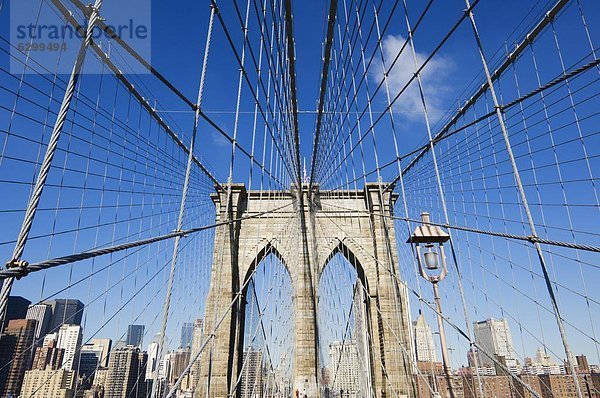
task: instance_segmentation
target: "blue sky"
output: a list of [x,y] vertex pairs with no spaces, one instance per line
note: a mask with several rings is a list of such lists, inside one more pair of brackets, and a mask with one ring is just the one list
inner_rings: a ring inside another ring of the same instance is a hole
[[[585,180],[588,167],[598,170],[597,70],[593,68],[573,83],[584,142],[580,143],[568,109],[551,117],[552,129],[557,129],[558,151],[550,149],[538,96],[521,115],[516,107],[508,115],[516,153],[536,220],[543,225],[538,233],[553,239],[597,245],[598,208],[594,207],[596,188],[586,180],[561,186],[553,163],[555,154],[562,163],[562,180]],[[144,222],[128,222],[113,229],[114,211],[62,213],[47,212],[37,218],[33,234],[45,234],[102,219],[109,227],[33,241],[25,251],[31,262],[129,238],[148,236],[150,228],[159,224],[161,234],[172,230],[178,208],[177,195],[167,196],[181,186],[185,158],[172,143],[167,143],[149,119],[113,81],[88,74],[81,79],[81,92],[110,110],[115,108],[117,118],[141,132],[147,129],[152,145],[134,147],[132,157],[149,153],[144,170],[151,170],[148,180],[130,182],[144,192],[139,195],[125,193],[119,179],[117,193],[102,192],[103,204],[121,204],[124,219],[151,214]],[[497,127],[481,124],[479,132],[472,128],[439,145],[440,163],[453,224],[528,235]],[[512,323],[514,340],[523,340],[523,356],[532,354],[539,343],[525,332],[517,333],[517,325],[530,326],[536,335],[544,334],[553,352],[562,355],[551,315],[537,315],[537,306],[519,294],[507,294],[511,284],[548,304],[542,282],[531,273],[540,271],[530,248],[457,232],[457,244],[474,319],[517,311],[522,300],[528,304]],[[209,2],[154,2],[147,4],[151,12],[151,64],[189,98],[196,99],[209,12]],[[463,23],[422,72],[434,133],[483,81],[481,64],[469,24]],[[162,302],[161,282],[171,254],[169,244],[158,244],[119,263],[119,268],[67,291],[71,297],[93,297],[92,286],[101,290],[113,284],[120,294],[96,301],[97,308],[115,310],[153,274],[140,265],[145,258],[158,273],[141,300],[126,305],[128,313],[107,332],[115,336],[147,306],[143,321],[149,325],[146,343],[156,328],[155,311]],[[299,110],[315,111],[321,71],[322,42],[326,32],[326,1],[294,2]],[[505,1],[501,3],[484,0],[474,9],[483,45],[492,70],[503,57],[505,45],[510,48],[527,32],[552,2]],[[215,23],[202,109],[232,135],[239,69],[219,25]],[[211,254],[210,232],[186,241],[179,283],[184,287],[175,302],[185,303],[188,291],[195,295],[188,305],[201,314]],[[586,281],[589,297],[594,297],[593,287],[599,280],[597,255],[554,248],[548,255],[554,280],[580,294]],[[418,60],[425,59],[465,9],[463,1],[434,1],[414,39]],[[128,75],[187,143],[194,118],[186,106],[149,75]],[[435,221],[443,220],[429,157],[406,179],[409,213],[415,219],[422,210],[430,210]],[[426,129],[413,86],[394,108],[401,155],[426,142]],[[575,0],[555,23],[566,67],[581,64],[590,51]],[[24,279],[16,283],[15,293],[35,299],[56,290],[109,260],[103,259],[77,267],[69,267]],[[200,124],[196,150],[220,181],[227,181],[231,146],[204,122]],[[3,153],[8,156],[0,165],[2,180],[32,181],[36,168],[7,159],[23,157],[33,160],[39,157],[40,144],[9,138]],[[49,207],[98,203],[98,196],[81,194],[81,176],[59,170],[50,178],[57,186],[75,184],[77,189],[48,189],[41,204]],[[585,332],[593,325],[598,330],[598,305],[561,287],[558,294],[571,322]],[[562,72],[551,32],[547,32],[535,45],[541,83],[546,83]],[[214,215],[207,206],[210,184],[197,173],[186,226],[210,224]],[[2,141],[9,124],[27,137],[39,137],[40,126],[21,117],[11,121],[8,115],[16,97],[6,90],[0,93]],[[245,85],[242,94],[238,139],[244,148],[251,148],[254,103]],[[401,12],[397,10],[383,38],[385,59],[392,57],[407,35]],[[23,212],[2,212],[2,258],[9,258]],[[393,139],[387,117],[376,128],[378,162],[383,165],[395,157]],[[522,95],[539,86],[529,52],[514,66]],[[315,113],[299,114],[301,156],[310,164],[315,121]],[[31,186],[3,184],[2,210],[23,208]],[[581,1],[594,46],[600,42],[600,4],[591,0]],[[455,276],[450,275],[446,291],[449,317],[462,327],[462,317]],[[240,51],[241,35],[231,2],[222,2],[222,14]],[[392,90],[397,90],[412,72],[411,58],[404,58],[392,75]],[[512,70],[498,86],[502,104],[518,97]],[[403,241],[399,243],[402,275],[416,290],[417,282],[410,269],[411,261]],[[573,330],[574,352],[596,353],[597,343]],[[237,151],[233,180],[248,183],[248,159]],[[119,148],[107,149],[106,160],[117,165],[109,173],[119,174],[119,165],[131,165]],[[60,143],[71,151],[102,151],[83,142],[67,138]],[[555,111],[566,108],[565,87],[548,96],[548,104],[556,100]],[[365,170],[375,168],[372,137],[365,141]],[[58,154],[57,163],[85,169],[86,160]],[[134,63],[120,49],[111,47],[113,58],[125,70]],[[464,122],[486,113],[491,103],[488,98],[477,103]],[[8,38],[9,18],[7,2],[0,13],[0,35]],[[382,79],[375,60],[366,80],[371,90]],[[375,117],[387,106],[382,91],[372,100]],[[20,100],[16,108],[26,114],[39,114],[39,108]],[[331,189],[346,180],[346,166],[327,183]],[[460,349],[454,364],[464,363],[464,346],[454,334],[450,340]],[[413,23],[422,10],[423,2],[408,2]],[[16,81],[3,72],[1,86],[16,89]],[[381,172],[384,181],[398,174],[394,164]],[[52,86],[32,75],[28,81],[50,91]],[[48,101],[41,94],[25,89],[34,102]],[[380,13],[382,21],[390,12],[392,2],[385,2]],[[523,115],[534,124],[525,131],[520,120]],[[0,66],[8,69],[8,55],[1,53]],[[196,258],[202,258],[202,272],[193,271]],[[115,12],[116,2],[106,1],[107,13]],[[475,141],[485,147],[478,158],[475,154]],[[85,67],[100,66],[98,61],[90,57]],[[108,168],[100,164],[91,165],[101,174]],[[367,43],[367,55],[374,49],[374,38]],[[140,268],[121,282],[134,264]],[[563,202],[563,192],[571,206],[554,206]],[[189,319],[182,315],[170,328]],[[370,125],[367,118],[362,119],[363,131]],[[80,132],[71,126],[67,129],[76,137]],[[69,65],[73,60],[66,57],[59,62]],[[402,207],[397,205],[396,214],[403,215]],[[259,179],[254,179],[253,188],[259,188]],[[574,227],[565,227],[569,216]],[[132,143],[126,139],[121,144],[125,148]]]

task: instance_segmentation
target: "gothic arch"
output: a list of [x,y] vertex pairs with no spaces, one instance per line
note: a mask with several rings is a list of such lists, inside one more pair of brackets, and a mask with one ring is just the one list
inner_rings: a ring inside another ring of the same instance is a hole
[[284,257],[279,249],[273,245],[271,240],[267,241],[262,243],[262,247],[257,253],[254,258],[247,267],[243,267],[244,273],[242,283],[246,283],[254,271],[260,264],[260,263],[270,255],[273,255],[280,260],[283,266],[293,282],[293,275]]
[[355,269],[357,273],[357,277],[369,292],[369,279],[365,270],[365,266],[368,266],[368,262],[364,261],[361,256],[356,254],[360,249],[360,248],[349,240],[345,239],[339,239],[339,243],[335,246],[321,264],[319,268],[319,272],[317,280],[320,281],[322,274],[329,263],[337,254],[341,254]]

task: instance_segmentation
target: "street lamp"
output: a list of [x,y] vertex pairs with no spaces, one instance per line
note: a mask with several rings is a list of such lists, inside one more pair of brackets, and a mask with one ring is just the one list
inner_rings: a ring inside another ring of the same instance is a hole
[[444,251],[444,243],[450,239],[450,235],[437,225],[432,225],[430,219],[429,213],[423,212],[421,215],[422,225],[418,226],[410,237],[406,243],[414,244],[420,275],[425,279],[432,284],[436,307],[438,328],[439,332],[443,366],[450,397],[455,398],[452,386],[451,373],[443,321],[441,302],[439,293],[438,284],[448,273]]

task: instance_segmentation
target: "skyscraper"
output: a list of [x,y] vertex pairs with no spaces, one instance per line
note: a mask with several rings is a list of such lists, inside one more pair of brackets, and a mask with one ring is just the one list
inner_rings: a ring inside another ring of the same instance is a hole
[[25,374],[21,395],[30,398],[71,398],[74,396],[75,382],[75,372],[62,369],[58,370],[46,369],[48,370],[42,370],[37,369],[28,371]]
[[191,347],[193,336],[194,328],[194,324],[192,323],[183,323],[181,330],[181,338],[180,347],[184,348],[187,347]]
[[77,371],[79,362],[80,349],[82,341],[82,330],[81,326],[77,325],[64,324],[59,328],[57,343],[57,347],[65,350],[61,368],[64,369]]
[[586,372],[586,373],[590,371],[590,368],[588,360],[586,356],[586,355],[581,354],[576,356],[577,366],[579,371],[582,372]]
[[[505,318],[498,320],[492,318],[482,321],[474,322],[474,334],[476,343],[485,351],[489,354],[494,356],[500,361],[505,361],[507,368],[515,367],[519,364],[514,351],[512,338],[508,322]],[[496,367],[494,362],[479,349],[478,354],[479,366],[492,368]]]
[[29,365],[31,357],[31,347],[34,341],[35,336],[36,322],[35,320],[18,319],[9,321],[4,333],[0,335],[0,396],[19,396],[24,375]]
[[37,324],[35,337],[36,341],[40,340],[49,332],[49,328],[52,320],[52,308],[49,304],[41,303],[29,307],[26,314],[26,319],[33,319],[37,321]]
[[20,296],[9,296],[7,305],[5,319],[4,321],[6,325],[10,320],[24,319],[28,308],[31,303],[32,302]]
[[169,383],[172,385],[177,381],[188,365],[190,360],[190,352],[189,348],[181,348],[172,353],[170,357],[170,372]]
[[194,326],[193,330],[191,347],[192,351],[192,356],[194,356],[200,349],[204,336],[204,326],[203,319],[196,319],[194,322]]
[[97,369],[102,367],[103,368],[108,366],[109,354],[112,341],[109,339],[94,339],[85,344],[81,348],[79,366],[79,375],[85,379],[85,383],[89,385],[93,382],[94,376]]
[[[195,359],[199,352],[204,339],[204,334],[203,319],[196,319],[194,322],[194,326],[192,338],[191,349],[191,360]],[[201,368],[199,359],[198,357],[192,366],[190,373],[190,377],[192,385],[197,385],[200,381],[200,372]]]
[[105,386],[104,398],[146,397],[145,379],[147,356],[145,352],[141,352],[137,347],[128,346],[113,351],[110,356],[109,367],[107,378]]
[[148,354],[148,358],[145,379],[148,380],[154,380],[157,378],[158,362],[159,360],[158,355],[158,351],[159,346],[157,342],[153,341],[153,342],[149,344],[147,351]]
[[367,324],[367,298],[365,294],[366,290],[363,283],[360,278],[357,278],[354,286],[353,299],[354,325],[354,333],[353,337],[357,347],[359,372],[365,376],[365,382],[360,385],[362,396],[368,396],[372,390],[372,382],[370,368],[370,352],[368,348],[369,344],[369,340]]
[[81,324],[83,313],[84,305],[81,301],[74,299],[54,299],[43,303],[50,305],[52,309],[52,317],[48,332],[54,332],[58,330],[62,324],[82,325]]
[[332,383],[332,388],[336,395],[339,394],[345,397],[357,397],[360,391],[359,374],[359,359],[357,345],[351,341],[333,342],[329,348],[329,357],[330,355],[329,365]]
[[142,347],[143,338],[145,327],[144,325],[129,325],[127,333],[126,345],[134,346],[140,348]]
[[61,367],[64,355],[64,349],[58,348],[57,345],[57,334],[51,334],[44,339],[42,347],[36,347],[32,368],[34,370],[44,370],[48,369],[52,370],[56,370]]
[[262,389],[263,385],[262,376],[262,352],[249,348],[243,352],[243,359],[245,366],[242,372],[240,387],[240,398],[249,398],[262,397]]
[[420,313],[416,321],[413,322],[414,328],[415,350],[416,348],[417,361],[436,362],[436,354],[433,336],[431,329],[424,316]]

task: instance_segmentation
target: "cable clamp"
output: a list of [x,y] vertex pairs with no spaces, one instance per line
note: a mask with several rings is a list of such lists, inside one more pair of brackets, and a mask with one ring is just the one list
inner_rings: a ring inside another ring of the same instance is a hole
[[172,232],[182,238],[186,238],[187,236],[187,234],[183,234],[181,233],[185,230],[180,229],[176,229]]
[[27,261],[19,259],[15,259],[8,261],[5,265],[6,269],[18,269],[18,272],[22,275],[18,275],[14,277],[18,280],[23,276],[26,276],[28,272],[27,268],[29,264]]
[[7,269],[11,269],[18,268],[22,269],[26,268],[29,264],[27,261],[19,259],[14,259],[9,261],[5,264],[5,265]]
[[99,8],[97,7],[93,4],[87,4],[86,6],[85,4],[85,9],[84,13],[86,18],[89,19],[91,18],[91,15],[95,13],[97,15],[99,15]]
[[539,237],[533,235],[529,235],[528,237],[527,235],[527,240],[532,243],[539,243],[540,241]]

